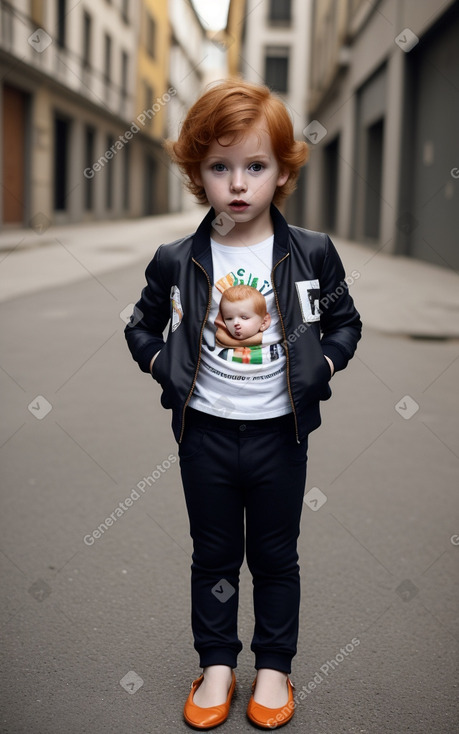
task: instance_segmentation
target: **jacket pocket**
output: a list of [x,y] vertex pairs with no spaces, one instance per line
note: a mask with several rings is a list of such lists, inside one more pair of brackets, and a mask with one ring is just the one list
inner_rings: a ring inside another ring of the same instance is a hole
[[329,384],[332,376],[330,366],[324,355],[323,358],[323,380],[321,380],[321,386],[319,400],[328,400],[331,396],[331,389]]
[[308,338],[301,356],[305,360],[304,365],[303,382],[305,391],[304,396],[306,403],[317,401],[321,401],[329,399],[331,395],[331,390],[329,384],[331,377],[331,370],[323,352],[319,335],[315,333],[312,326],[304,336]]
[[152,376],[160,385],[164,385],[164,371],[161,369],[164,365],[165,353],[166,347],[166,343],[161,349],[153,364],[152,371]]
[[162,406],[167,409],[173,408],[177,403],[179,396],[177,390],[174,386],[171,374],[172,370],[171,359],[171,351],[167,341],[162,348],[160,353],[153,364],[152,376],[162,389],[161,400]]

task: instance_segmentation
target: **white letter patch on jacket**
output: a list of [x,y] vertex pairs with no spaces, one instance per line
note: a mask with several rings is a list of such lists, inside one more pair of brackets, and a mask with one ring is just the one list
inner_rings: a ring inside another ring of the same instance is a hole
[[313,280],[301,281],[295,283],[302,313],[303,321],[307,323],[314,322],[320,320],[320,286],[318,278]]
[[171,287],[170,295],[171,307],[172,311],[171,318],[172,320],[171,327],[172,333],[177,329],[181,322],[183,317],[183,312],[182,308],[180,291],[177,285]]

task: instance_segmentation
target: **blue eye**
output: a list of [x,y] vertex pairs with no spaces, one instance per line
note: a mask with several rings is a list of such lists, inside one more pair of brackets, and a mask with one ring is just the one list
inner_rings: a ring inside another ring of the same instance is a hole
[[214,171],[221,172],[223,171],[227,168],[221,163],[217,163],[212,166],[212,167]]
[[259,172],[263,170],[263,166],[261,163],[257,163],[255,162],[251,164],[249,168],[253,171],[255,172]]

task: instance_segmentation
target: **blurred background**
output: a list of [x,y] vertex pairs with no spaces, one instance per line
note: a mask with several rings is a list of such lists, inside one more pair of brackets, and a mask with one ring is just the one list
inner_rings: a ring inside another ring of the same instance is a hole
[[[159,386],[136,367],[126,346],[124,331],[145,283],[144,271],[158,246],[193,232],[206,211],[185,194],[179,173],[163,153],[163,138],[176,136],[187,110],[209,83],[232,75],[267,84],[283,98],[291,114],[297,138],[309,143],[310,158],[285,209],[289,223],[330,233],[342,259],[365,330],[349,368],[332,378],[333,399],[322,405],[323,425],[311,435],[299,551],[303,591],[299,645],[292,672],[298,695],[289,734],[433,734],[458,734],[459,398],[459,246],[459,2],[439,0],[0,0],[0,342],[0,469],[0,624],[1,734],[127,734],[186,734],[182,706],[199,669],[190,628],[189,576],[192,547],[169,411],[161,409]],[[245,648],[238,661],[238,693],[225,729],[229,734],[254,732],[244,715],[254,674],[250,645],[253,626],[251,574],[242,564],[238,629]]]
[[296,136],[309,142],[312,154],[286,212],[291,223],[329,232],[392,253],[416,258],[457,269],[459,146],[457,138],[459,115],[459,6],[454,0],[379,0],[131,0],[0,0],[1,197],[0,222],[4,228],[35,227],[42,232],[50,225],[132,218],[182,211],[190,206],[178,175],[163,153],[162,138],[175,136],[186,111],[210,81],[231,75],[266,84],[285,99],[294,121]]

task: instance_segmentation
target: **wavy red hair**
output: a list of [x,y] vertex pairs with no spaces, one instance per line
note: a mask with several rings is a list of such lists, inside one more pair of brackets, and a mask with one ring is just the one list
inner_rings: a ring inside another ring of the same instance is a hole
[[265,86],[252,84],[238,79],[229,79],[211,86],[194,104],[189,110],[182,125],[177,141],[165,140],[164,146],[173,161],[178,164],[185,177],[185,181],[188,188],[201,204],[208,204],[206,193],[202,185],[198,184],[201,161],[202,163],[212,142],[216,140],[221,144],[221,140],[229,138],[228,146],[239,142],[250,129],[261,121],[265,122],[271,141],[272,148],[282,172],[289,171],[289,176],[285,184],[276,189],[272,202],[277,205],[295,189],[300,169],[308,157],[308,145],[303,141],[295,141],[292,122],[283,102],[278,98]]

